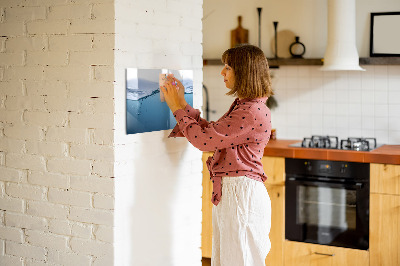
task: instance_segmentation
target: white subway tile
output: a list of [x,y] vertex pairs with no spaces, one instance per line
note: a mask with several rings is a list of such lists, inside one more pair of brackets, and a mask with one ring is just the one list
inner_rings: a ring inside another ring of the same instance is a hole
[[389,118],[387,117],[375,117],[375,122],[374,127],[375,125],[375,130],[379,130],[381,131],[385,130],[388,131],[389,127]]
[[360,119],[362,119],[362,129],[365,130],[373,130],[375,127],[375,120],[373,116],[364,116]]
[[375,78],[374,81],[374,88],[375,92],[380,91],[387,91],[388,87],[388,81],[387,77],[385,78],[384,78],[378,77],[380,78]]
[[387,79],[388,71],[388,65],[375,65],[374,68],[374,78],[377,79],[381,78],[386,79]]
[[389,132],[386,127],[385,129],[375,129],[374,134],[377,140],[377,145],[383,144],[387,144],[389,141]]
[[391,117],[400,117],[400,104],[390,104],[386,107],[388,107],[388,116]]
[[351,77],[349,74],[348,87],[349,91],[358,91],[362,90],[361,79],[361,77]]
[[336,126],[337,128],[342,130],[345,129],[347,130],[349,127],[349,121],[348,116],[344,115],[337,115],[336,124]]
[[392,91],[398,91],[400,88],[400,75],[395,76],[393,75],[394,76],[389,76],[388,81],[388,89]]
[[325,103],[323,107],[323,112],[324,116],[331,116],[336,114],[336,104],[334,103]]
[[[390,108],[391,105],[383,104],[375,104],[374,108],[375,110],[375,117],[388,117]],[[399,110],[400,112],[400,109]]]
[[389,131],[389,138],[388,143],[397,144],[399,144],[400,142],[400,130],[398,131]]
[[364,88],[361,92],[361,96],[362,102],[363,104],[367,104],[374,103],[374,91],[372,90],[364,90]]
[[348,137],[358,137],[362,136],[362,131],[361,127],[359,128],[349,128],[349,132]]
[[388,103],[392,105],[396,105],[400,104],[400,90],[396,91],[393,91],[389,90],[388,93]]
[[388,102],[388,92],[386,91],[375,91],[374,96],[374,102],[377,104],[387,104]]
[[389,130],[392,131],[400,131],[400,117],[389,117]]
[[349,106],[349,115],[352,116],[361,116],[362,112],[362,105],[359,103],[350,103]]

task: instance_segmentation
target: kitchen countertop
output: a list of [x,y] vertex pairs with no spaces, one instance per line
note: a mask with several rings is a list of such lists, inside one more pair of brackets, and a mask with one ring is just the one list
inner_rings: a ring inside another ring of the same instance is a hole
[[300,140],[277,140],[270,140],[264,151],[264,156],[271,156],[291,158],[311,159],[322,160],[346,161],[353,162],[398,164],[400,164],[400,145],[383,145],[371,151],[360,151],[346,150],[328,149],[312,148],[290,147],[289,145],[302,141]]

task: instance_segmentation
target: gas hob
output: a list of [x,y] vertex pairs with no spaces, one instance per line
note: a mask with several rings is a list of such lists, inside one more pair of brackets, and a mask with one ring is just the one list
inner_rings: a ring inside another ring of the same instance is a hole
[[326,136],[314,135],[310,137],[306,137],[300,142],[289,145],[289,146],[294,147],[310,148],[333,149],[343,150],[366,151],[370,151],[377,148],[377,147],[382,146],[377,144],[376,138],[353,137],[349,137],[346,139],[341,139],[340,142],[338,136]]

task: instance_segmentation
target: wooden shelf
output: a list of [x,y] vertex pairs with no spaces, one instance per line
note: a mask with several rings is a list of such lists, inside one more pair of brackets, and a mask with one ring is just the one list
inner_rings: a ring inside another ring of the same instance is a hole
[[[322,65],[322,59],[320,58],[277,58],[279,59],[272,58],[268,58],[268,63],[271,68],[278,67],[281,65]],[[220,59],[205,59],[204,58],[203,63],[204,66],[209,65],[222,65],[222,63]]]
[[[279,59],[272,58],[268,58],[269,66],[272,68],[276,68],[280,66],[297,65],[323,65],[323,58],[277,58]],[[365,58],[359,58],[360,65],[400,65],[400,57],[369,57]],[[223,65],[220,59],[203,59],[203,65],[206,66],[219,65]]]
[[400,65],[400,57],[368,57],[366,58],[360,58],[360,65]]

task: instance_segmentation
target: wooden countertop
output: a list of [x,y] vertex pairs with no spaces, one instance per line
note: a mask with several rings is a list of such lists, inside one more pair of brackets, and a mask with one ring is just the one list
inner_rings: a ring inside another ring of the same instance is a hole
[[347,161],[358,162],[373,163],[396,164],[400,164],[400,145],[383,145],[369,152],[363,151],[341,150],[311,148],[291,147],[289,145],[302,141],[300,140],[270,140],[264,151],[264,156],[271,156],[291,158],[311,159],[322,160]]

